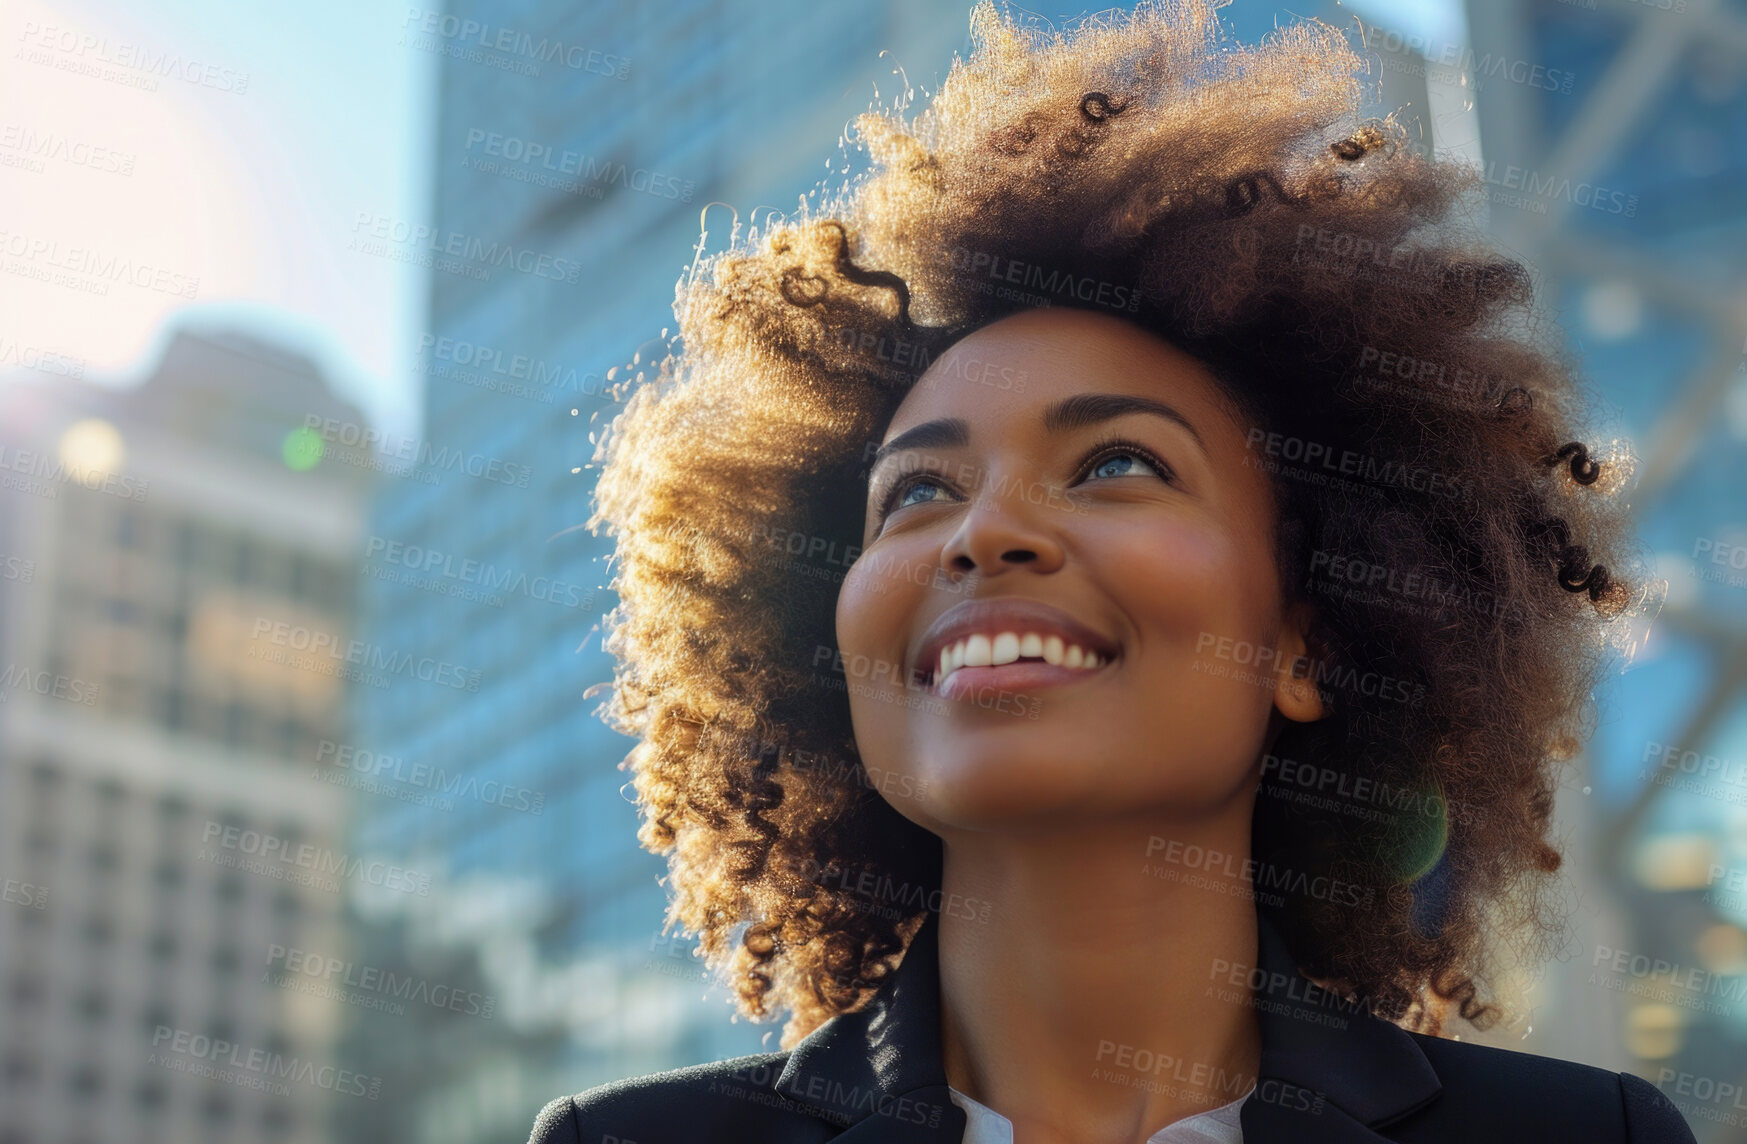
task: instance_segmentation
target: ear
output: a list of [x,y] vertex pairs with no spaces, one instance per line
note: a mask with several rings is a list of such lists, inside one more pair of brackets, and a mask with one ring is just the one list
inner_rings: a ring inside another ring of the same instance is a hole
[[1277,672],[1273,706],[1286,718],[1296,722],[1314,722],[1328,715],[1317,685],[1316,658],[1309,634],[1315,617],[1314,606],[1307,601],[1296,601],[1288,607],[1276,649],[1283,668]]

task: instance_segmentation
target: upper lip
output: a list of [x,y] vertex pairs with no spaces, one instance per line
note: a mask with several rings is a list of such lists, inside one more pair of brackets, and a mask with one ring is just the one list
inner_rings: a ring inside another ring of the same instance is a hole
[[1057,608],[1036,600],[1012,597],[960,601],[944,612],[927,629],[916,652],[915,669],[924,679],[932,683],[941,651],[960,640],[978,632],[992,636],[1001,632],[1055,634],[1066,643],[1076,644],[1112,659],[1119,650],[1118,642],[1094,630]]

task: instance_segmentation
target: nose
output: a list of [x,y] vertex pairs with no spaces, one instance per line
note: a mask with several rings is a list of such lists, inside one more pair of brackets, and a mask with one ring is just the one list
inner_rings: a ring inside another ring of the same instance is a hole
[[1049,514],[1066,511],[1058,505],[1036,505],[1026,502],[1023,482],[1015,480],[1003,497],[981,489],[940,553],[941,566],[954,578],[976,572],[990,576],[1022,565],[1042,574],[1060,568],[1065,552],[1057,533],[1044,518]]

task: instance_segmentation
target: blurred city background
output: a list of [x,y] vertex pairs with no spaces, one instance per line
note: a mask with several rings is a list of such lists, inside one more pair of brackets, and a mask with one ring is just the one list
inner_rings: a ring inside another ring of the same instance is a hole
[[[694,257],[704,205],[713,250],[755,210],[780,210],[863,159],[839,138],[871,100],[933,91],[969,40],[967,0],[823,4],[792,0],[474,0],[297,6],[13,0],[0,11],[8,58],[0,78],[0,1141],[521,1142],[545,1101],[611,1079],[775,1047],[775,1027],[737,1022],[682,940],[662,935],[662,862],[639,849],[621,758],[632,744],[599,722],[610,539],[587,532],[593,435],[617,412],[608,382],[671,328],[674,282]],[[1747,1137],[1747,0],[1235,1],[1221,16],[1246,41],[1298,16],[1324,18],[1365,43],[1376,111],[1399,110],[1421,148],[1484,168],[1489,229],[1530,264],[1618,435],[1642,458],[1632,506],[1669,595],[1635,662],[1598,693],[1598,727],[1560,796],[1574,919],[1566,954],[1524,981],[1534,1019],[1480,1039],[1646,1076],[1678,1103],[1704,1144]],[[272,1079],[248,1064],[269,1053],[307,1065]]]

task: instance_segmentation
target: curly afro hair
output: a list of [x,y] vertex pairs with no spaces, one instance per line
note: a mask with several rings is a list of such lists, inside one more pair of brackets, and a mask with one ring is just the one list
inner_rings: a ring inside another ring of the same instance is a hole
[[[1449,1010],[1481,1030],[1498,1021],[1496,940],[1559,936],[1550,818],[1562,767],[1593,730],[1591,691],[1652,615],[1666,584],[1646,576],[1622,503],[1634,458],[1618,440],[1592,453],[1579,437],[1586,408],[1554,329],[1537,315],[1526,268],[1489,247],[1473,221],[1479,173],[1411,150],[1397,121],[1360,118],[1362,62],[1336,28],[1301,21],[1252,46],[1229,44],[1207,0],[1148,5],[1045,33],[982,2],[971,12],[972,45],[919,116],[877,106],[855,121],[871,167],[803,199],[794,219],[772,216],[684,274],[675,293],[679,343],[628,384],[625,407],[601,441],[594,517],[617,535],[616,606],[605,621],[617,672],[602,718],[639,741],[626,757],[642,812],[641,844],[670,858],[670,922],[693,934],[753,1020],[787,1009],[784,1046],[868,998],[901,957],[932,896],[905,892],[871,903],[864,886],[939,888],[939,842],[891,809],[857,756],[843,681],[815,667],[835,646],[835,594],[861,536],[866,458],[909,387],[953,340],[1012,312],[1051,304],[1103,308],[1198,356],[1239,402],[1277,491],[1279,579],[1287,596],[1314,600],[1318,673],[1403,680],[1414,698],[1334,685],[1329,718],[1285,728],[1262,766],[1251,855],[1257,863],[1378,888],[1363,911],[1297,894],[1270,910],[1306,972],[1405,1027],[1438,1035]],[[1289,776],[1310,772],[1392,793],[1373,806],[1304,797]],[[1359,457],[1387,472],[1443,474],[1445,481],[1328,478],[1309,457]]]

